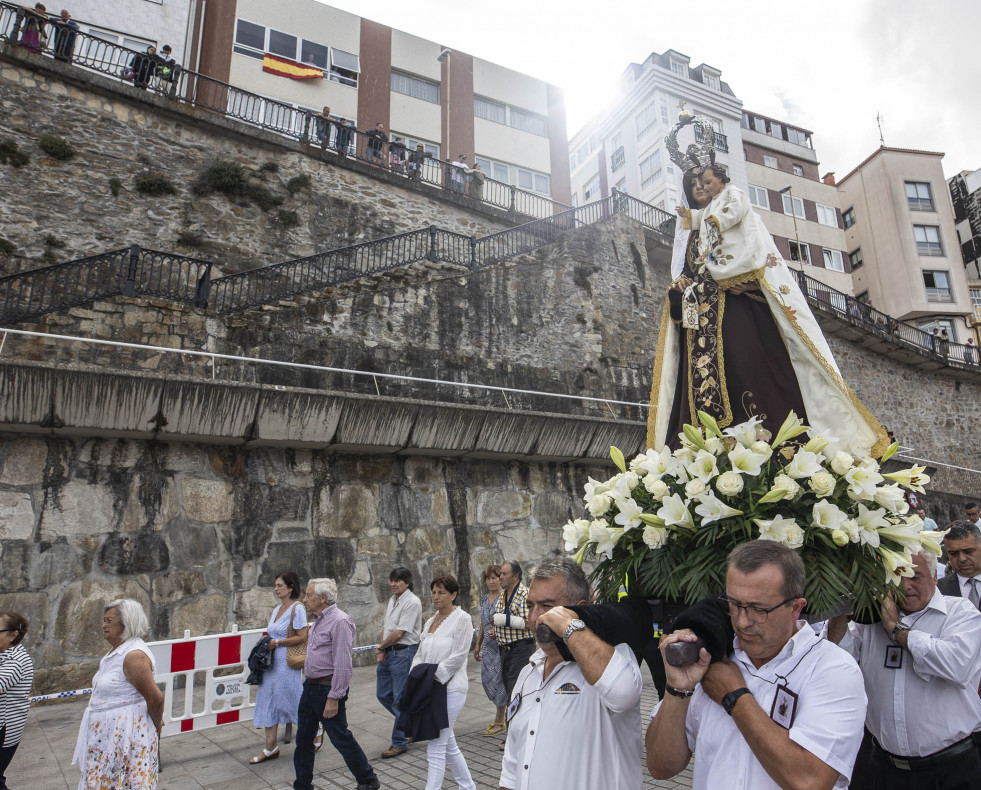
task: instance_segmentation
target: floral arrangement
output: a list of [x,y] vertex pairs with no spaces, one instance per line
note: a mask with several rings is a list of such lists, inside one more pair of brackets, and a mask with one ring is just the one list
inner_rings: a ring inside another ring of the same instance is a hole
[[[707,595],[724,592],[726,556],[737,545],[751,539],[773,540],[798,551],[805,561],[807,610],[813,614],[830,613],[847,601],[857,614],[877,614],[880,595],[912,574],[912,556],[924,549],[939,556],[942,532],[923,531],[921,518],[910,513],[902,488],[922,493],[929,480],[922,466],[885,474],[876,459],[829,449],[830,441],[818,435],[797,439],[811,430],[791,411],[773,440],[757,418],[722,431],[711,416],[699,411],[700,426],[685,425],[678,450],[647,451],[626,464],[623,454],[613,446],[610,455],[621,471],[604,483],[589,478],[584,499],[590,518],[571,520],[564,528],[565,547],[580,562],[598,560],[592,577],[604,599],[613,600],[626,579],[631,592],[691,603]],[[899,449],[894,442],[880,460],[882,464]]]

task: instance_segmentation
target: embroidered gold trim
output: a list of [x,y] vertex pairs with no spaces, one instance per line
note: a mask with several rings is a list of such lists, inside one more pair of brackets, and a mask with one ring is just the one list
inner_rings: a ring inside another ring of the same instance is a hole
[[720,289],[726,290],[735,286],[757,281],[764,279],[766,266],[758,268],[746,273],[721,280],[716,280]]
[[[890,444],[888,435],[883,427],[878,421],[858,398],[847,384],[829,363],[806,334],[795,318],[791,317],[791,324],[804,344],[818,361],[834,382],[856,409],[878,438],[877,443],[869,450],[872,457],[878,458],[883,454]],[[762,285],[782,304],[772,288],[763,278]]]
[[655,449],[659,392],[661,380],[664,356],[664,350],[668,337],[670,325],[670,310],[669,303],[665,299],[653,368],[653,376],[647,430],[647,449]]
[[722,326],[725,308],[726,293],[720,287],[719,294],[718,319],[717,325],[718,347],[718,359],[719,381],[722,395],[724,414],[722,420],[717,420],[717,424],[721,428],[729,427],[733,421],[733,415],[730,401],[725,369]]

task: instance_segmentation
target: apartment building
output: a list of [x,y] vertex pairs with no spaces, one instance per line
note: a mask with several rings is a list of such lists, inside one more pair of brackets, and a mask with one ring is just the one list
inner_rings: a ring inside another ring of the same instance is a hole
[[572,177],[573,203],[580,205],[609,196],[614,188],[671,212],[678,203],[677,174],[664,145],[664,138],[678,119],[680,101],[684,101],[687,111],[710,118],[714,127],[714,142],[718,161],[726,165],[733,182],[745,190],[747,185],[745,165],[739,140],[742,104],[722,77],[721,71],[706,64],[692,66],[688,56],[673,49],[661,54],[653,53],[642,63],[631,63],[618,80],[619,97],[613,107],[594,116],[570,141],[569,169]]
[[[569,204],[568,146],[563,96],[557,86],[451,48],[452,42],[436,43],[312,0],[292,0],[288,3],[270,3],[265,0],[209,0],[194,58],[202,72],[245,91],[319,113],[327,105],[333,117],[346,119],[363,131],[381,122],[388,134],[401,136],[412,149],[421,142],[431,155],[451,160],[461,153],[480,164],[489,177]],[[318,71],[315,79],[290,79],[262,68],[268,55],[280,62]]]
[[956,232],[954,214],[942,168],[943,153],[882,146],[838,182],[837,188],[855,295],[861,301],[872,302],[876,308],[899,319],[911,321],[927,332],[935,327],[946,328],[952,340],[963,343],[970,329],[966,319],[972,312],[971,296]]
[[750,201],[760,215],[785,260],[793,262],[808,275],[841,292],[852,294],[851,264],[846,248],[845,236],[833,174],[827,174],[823,181],[819,176],[819,161],[813,145],[813,132],[746,110],[741,119],[742,142]]
[[953,206],[957,237],[968,280],[972,305],[971,323],[976,335],[981,331],[981,169],[973,171],[963,171],[947,181]]

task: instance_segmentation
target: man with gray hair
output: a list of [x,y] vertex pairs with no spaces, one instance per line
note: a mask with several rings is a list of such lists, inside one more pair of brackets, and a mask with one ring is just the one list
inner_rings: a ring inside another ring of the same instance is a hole
[[[642,679],[635,655],[626,644],[611,646],[592,633],[568,606],[587,604],[589,597],[589,586],[582,568],[569,557],[543,560],[535,569],[528,589],[529,625],[533,633],[540,626],[547,626],[556,639],[542,642],[518,677],[508,710],[509,727],[499,786],[506,790],[543,790],[578,787],[594,789],[639,790],[643,786],[640,763],[641,737],[637,727]],[[555,642],[563,639],[573,660],[564,660]]]
[[871,748],[863,751],[856,766],[873,790],[909,789],[951,790],[977,787],[981,773],[981,760],[972,734],[981,729],[981,700],[977,694],[981,675],[981,613],[969,600],[941,595],[936,582],[936,556],[923,551],[913,557],[913,576],[903,579],[904,596],[898,604],[888,597],[882,600],[880,624],[846,624],[843,617],[829,621],[829,638],[840,643],[860,664],[869,701],[866,726],[872,737]]
[[294,755],[295,780],[293,790],[311,790],[315,755],[313,742],[320,722],[331,743],[341,755],[357,782],[357,790],[378,790],[380,784],[362,749],[347,726],[345,705],[353,670],[352,652],[356,631],[354,621],[336,606],[337,586],[333,579],[317,578],[309,581],[303,600],[305,607],[311,616],[304,669],[305,680],[298,710],[298,722]]
[[981,608],[981,531],[975,523],[967,520],[956,520],[949,525],[943,542],[954,574],[943,577],[936,586],[943,595],[966,598],[972,602],[976,608]]

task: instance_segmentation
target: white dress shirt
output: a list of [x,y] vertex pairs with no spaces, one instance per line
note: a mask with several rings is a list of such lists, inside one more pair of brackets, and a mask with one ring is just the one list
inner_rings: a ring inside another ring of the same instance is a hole
[[885,668],[886,647],[895,644],[881,623],[866,625],[850,623],[848,633],[839,644],[860,662],[869,699],[867,726],[885,750],[897,755],[918,757],[933,754],[981,729],[981,698],[977,695],[981,675],[981,614],[967,599],[943,596],[937,589],[925,609],[900,619],[912,628],[908,635],[908,650],[902,650],[902,668]]
[[[736,637],[733,659],[757,704],[768,714],[773,709],[780,677],[786,677],[786,687],[799,697],[788,738],[840,773],[834,788],[847,788],[862,738],[866,699],[859,668],[851,657],[832,643],[818,638],[808,623],[797,621],[798,630],[776,657],[758,669],[740,648]],[[779,786],[765,770],[744,739],[733,718],[707,695],[699,684],[690,703],[686,719],[686,731],[689,747],[694,753],[693,790],[715,790],[722,788],[749,790],[779,790]]]
[[422,616],[422,607],[420,599],[411,590],[407,590],[399,596],[391,595],[386,610],[383,626],[382,640],[392,631],[400,630],[405,632],[396,644],[405,645],[414,645],[419,643],[421,634]]
[[[972,587],[971,581],[975,579],[981,582],[981,575],[970,577],[964,577],[959,574],[956,574],[962,597],[966,599],[969,598]],[[981,586],[979,586],[979,594],[981,594]]]
[[642,677],[634,653],[624,644],[619,644],[606,669],[595,685],[589,685],[576,662],[564,662],[555,667],[547,680],[543,680],[546,654],[539,648],[520,674],[514,688],[514,695],[521,694],[520,706],[510,719],[499,787],[511,790],[567,790],[572,787],[593,790],[640,790],[642,783],[641,763],[642,743],[639,723]]

